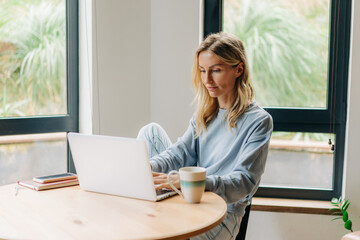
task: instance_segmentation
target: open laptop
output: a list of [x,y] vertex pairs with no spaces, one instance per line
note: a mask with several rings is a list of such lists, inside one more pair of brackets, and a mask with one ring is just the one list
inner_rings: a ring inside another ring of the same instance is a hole
[[158,201],[177,194],[173,191],[167,190],[156,191],[152,175],[151,167],[147,151],[146,143],[137,139],[95,135],[91,135],[76,133],[68,133],[67,137],[77,173],[80,186],[84,190],[127,197],[154,201]]

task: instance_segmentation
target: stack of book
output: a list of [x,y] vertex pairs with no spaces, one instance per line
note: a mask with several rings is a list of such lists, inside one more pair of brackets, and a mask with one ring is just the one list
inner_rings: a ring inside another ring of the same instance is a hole
[[77,185],[79,184],[78,179],[76,174],[70,173],[62,173],[64,174],[59,174],[46,176],[36,177],[30,180],[26,180],[18,181],[18,185],[22,186],[38,191],[49,189],[64,187]]

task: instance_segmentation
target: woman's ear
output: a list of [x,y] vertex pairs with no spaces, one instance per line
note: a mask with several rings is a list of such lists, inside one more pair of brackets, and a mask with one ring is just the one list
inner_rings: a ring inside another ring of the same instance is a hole
[[242,62],[240,63],[236,66],[236,75],[237,77],[241,76],[244,70],[244,63]]

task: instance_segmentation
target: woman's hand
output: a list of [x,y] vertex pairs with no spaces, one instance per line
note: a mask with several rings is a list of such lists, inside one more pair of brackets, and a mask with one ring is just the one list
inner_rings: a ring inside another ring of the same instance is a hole
[[[169,174],[162,173],[152,172],[155,186],[156,188],[156,190],[165,188],[168,189],[172,189],[167,180],[167,175]],[[176,175],[171,175],[170,177],[172,181],[172,183],[176,188],[180,189],[180,178],[178,174]]]

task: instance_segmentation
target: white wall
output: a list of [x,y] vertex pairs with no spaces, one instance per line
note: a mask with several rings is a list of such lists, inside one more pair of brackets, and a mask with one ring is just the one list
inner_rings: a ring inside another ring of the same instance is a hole
[[[100,134],[135,137],[140,127],[150,122],[158,122],[167,130],[173,142],[185,131],[193,111],[191,104],[193,97],[191,89],[191,71],[193,59],[193,54],[199,43],[199,0],[178,1],[174,0],[139,0],[135,1],[123,0],[93,0],[92,52],[93,96],[91,100],[93,104],[92,115],[93,133]],[[83,56],[86,60],[86,51]],[[84,78],[88,75],[85,71]]]
[[[198,44],[198,38],[200,33],[199,22],[199,6],[200,0],[138,0],[134,1],[126,0],[80,0],[92,2],[93,11],[92,34],[92,53],[86,54],[82,50],[80,60],[80,66],[86,66],[87,56],[93,55],[91,66],[91,74],[81,72],[81,79],[92,75],[93,87],[92,132],[103,134],[135,137],[139,128],[150,121],[157,121],[165,127],[173,140],[182,134],[187,125],[193,109],[189,105],[193,97],[190,88],[190,77],[194,51]],[[346,232],[339,221],[331,221],[332,216],[301,214],[260,212],[251,211],[247,237],[248,240],[266,239],[271,240],[299,240],[338,239]],[[360,110],[355,104],[360,101],[359,93],[360,89],[360,71],[359,67],[360,57],[360,16],[354,14],[353,26],[351,63],[349,89],[348,129],[346,143],[346,150],[344,191],[346,195],[352,202],[349,209],[350,218],[354,221],[354,229],[360,230],[360,176],[359,172],[360,166],[360,149],[357,145],[357,136],[360,136]],[[353,1],[354,6],[353,12],[360,13],[360,1]],[[82,117],[82,121],[91,121],[88,111],[88,117]],[[81,46],[86,43],[81,40],[80,49],[88,49]],[[83,102],[89,101],[84,96]],[[89,80],[80,79],[85,83]],[[80,26],[82,33],[84,26]],[[79,14],[84,14],[81,9]]]
[[88,0],[79,0],[79,26],[80,24],[79,33],[79,53],[80,57],[79,66],[79,125],[79,131],[83,133],[92,133],[93,125],[93,121],[92,120],[93,116],[92,112],[93,110],[91,106],[93,106],[92,102],[92,92],[93,88],[92,75],[92,41],[92,2]]
[[191,105],[193,98],[193,94],[191,90],[191,71],[195,52],[199,44],[199,7],[200,5],[198,0],[184,0],[180,1],[174,0],[152,0],[151,3],[151,121],[160,123],[168,133],[174,142],[177,137],[181,136],[186,129],[193,112]]
[[360,13],[360,1],[356,0],[353,0],[352,29],[350,64],[349,75],[348,108],[346,142],[346,146],[345,150],[346,154],[345,158],[344,177],[344,185],[343,183],[344,194],[346,198],[350,199],[351,203],[349,209],[350,218],[353,222],[354,230],[360,230],[360,154],[359,140],[360,132],[360,110],[359,106],[360,98],[359,91],[360,93]]
[[276,213],[272,212],[250,211],[250,216],[247,231],[246,240],[324,240],[340,240],[342,236],[345,232],[340,220],[335,221],[331,221],[335,216],[291,213]]
[[93,35],[92,39],[93,43],[93,79],[94,83],[93,96],[94,109],[93,128],[93,132],[97,134],[133,137],[141,126],[150,121],[150,28],[150,12],[151,2],[147,0],[138,0],[134,1],[124,0],[93,0]]

